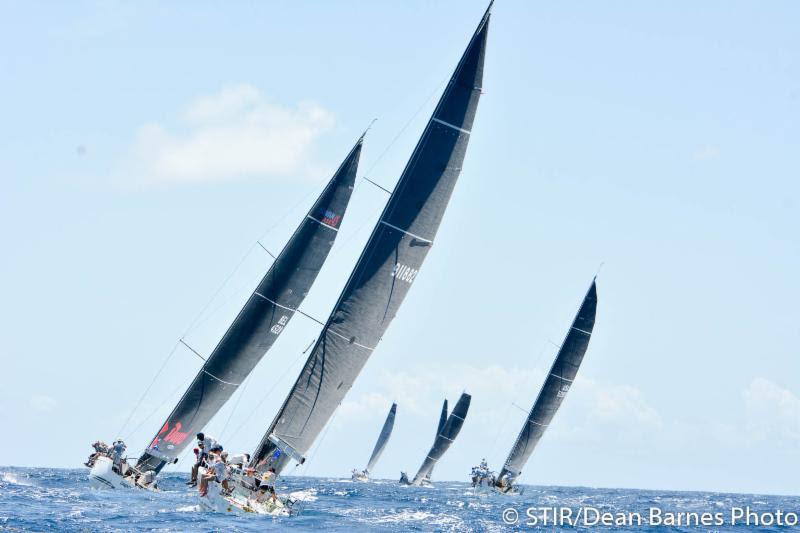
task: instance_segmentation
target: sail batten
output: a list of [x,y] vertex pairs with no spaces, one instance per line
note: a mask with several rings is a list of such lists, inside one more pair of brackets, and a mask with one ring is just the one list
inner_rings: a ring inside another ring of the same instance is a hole
[[302,453],[307,453],[351,387],[399,309],[430,250],[461,169],[470,135],[441,123],[445,122],[471,132],[480,94],[475,88],[481,86],[489,15],[488,10],[474,34],[401,175],[300,375],[252,456],[252,464],[282,470],[289,460],[270,441],[270,434],[282,438]]
[[575,317],[523,426],[497,478],[499,485],[508,489],[518,476],[561,405],[575,378],[588,347],[595,321],[597,302],[596,282],[593,280]]
[[296,313],[302,313],[298,308],[309,291],[329,254],[351,197],[363,141],[363,135],[355,144],[260,282],[203,365],[190,385],[150,443],[136,465],[141,470],[160,471],[166,463],[173,461],[189,446],[195,433],[202,431],[204,427],[226,402],[271,347]]

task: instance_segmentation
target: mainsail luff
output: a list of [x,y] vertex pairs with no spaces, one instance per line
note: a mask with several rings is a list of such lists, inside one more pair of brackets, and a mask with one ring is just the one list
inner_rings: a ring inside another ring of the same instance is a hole
[[310,355],[295,384],[252,456],[252,464],[283,470],[290,457],[302,462],[306,454],[345,396],[391,322],[415,278],[431,246],[461,169],[481,90],[484,54],[490,14],[487,10],[472,38],[421,137]]
[[366,469],[367,472],[372,472],[373,469],[384,449],[390,437],[392,432],[396,414],[397,404],[393,403],[388,414],[378,439],[368,462]]
[[312,286],[330,251],[352,194],[364,136],[362,135],[328,183],[219,342],[139,460],[137,465],[140,471],[151,470],[158,472],[166,463],[174,461],[190,443],[194,434],[202,430],[271,347],[290,320]]
[[463,392],[453,410],[447,418],[446,423],[442,426],[441,424],[433,445],[415,476],[411,484],[416,485],[420,485],[425,479],[429,477],[437,463],[448,449],[459,433],[462,427],[468,412],[471,400],[471,396]]
[[440,434],[447,420],[448,416],[448,399],[444,399],[439,421],[437,428],[436,435]]
[[555,359],[533,406],[497,479],[508,488],[521,471],[564,399],[577,373],[589,344],[595,321],[597,301],[596,283],[594,279],[591,285]]

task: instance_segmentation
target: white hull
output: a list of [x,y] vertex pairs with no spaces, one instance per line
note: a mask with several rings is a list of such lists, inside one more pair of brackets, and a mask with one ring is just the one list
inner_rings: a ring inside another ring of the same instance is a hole
[[[95,462],[90,471],[88,478],[92,487],[98,489],[119,489],[140,488],[153,491],[158,491],[157,486],[155,481],[147,485],[143,483],[144,476],[138,476],[139,483],[135,483],[133,474],[125,478],[113,470],[113,462],[109,457],[101,456],[96,458]],[[123,463],[123,468],[131,469],[129,465]]]
[[361,482],[369,482],[370,480],[369,474],[365,471],[353,470],[351,477],[352,481]]
[[[211,512],[242,514],[254,514],[274,516],[290,516],[290,510],[279,497],[275,503],[269,501],[260,503],[241,494],[237,490],[234,494],[227,496],[222,493],[220,484],[213,481],[209,483],[206,496],[199,496],[199,502],[202,509]],[[205,469],[201,468],[198,476],[205,475]]]
[[98,489],[113,489],[132,488],[133,484],[130,480],[113,471],[113,463],[111,459],[107,457],[101,456],[96,459],[94,464],[89,473],[89,480],[92,487]]

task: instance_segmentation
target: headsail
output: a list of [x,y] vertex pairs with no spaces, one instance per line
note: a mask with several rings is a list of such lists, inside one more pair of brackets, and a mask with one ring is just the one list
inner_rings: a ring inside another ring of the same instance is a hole
[[497,479],[499,486],[510,488],[514,480],[519,474],[559,408],[577,374],[587,349],[594,326],[597,302],[596,283],[594,279],[558,353],[546,379],[523,427]]
[[372,471],[384,449],[391,435],[393,429],[397,408],[397,404],[393,403],[388,414],[380,434],[366,468],[367,473]]
[[425,479],[430,477],[431,472],[437,463],[445,453],[461,430],[469,408],[471,400],[471,396],[463,392],[453,410],[447,418],[446,422],[439,432],[438,432],[433,445],[426,457],[422,465],[411,483],[413,485],[420,485]]
[[489,18],[488,9],[472,38],[421,137],[310,355],[294,386],[253,454],[253,464],[269,465],[281,471],[291,457],[301,462],[353,384],[397,312],[421,267],[434,239],[462,166],[481,91],[484,57]]
[[337,234],[352,193],[363,141],[362,135],[316,201],[204,364],[193,381],[140,458],[138,464],[139,470],[153,470],[157,472],[166,464],[175,460],[225,403],[270,348],[288,323],[312,286],[330,251]]

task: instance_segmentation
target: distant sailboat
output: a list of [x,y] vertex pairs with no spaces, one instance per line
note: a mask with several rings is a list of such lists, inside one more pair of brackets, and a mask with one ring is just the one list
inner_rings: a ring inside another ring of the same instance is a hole
[[588,347],[595,321],[597,302],[596,280],[591,285],[553,363],[536,400],[498,476],[476,476],[473,470],[473,486],[484,485],[492,486],[504,493],[514,491],[514,482],[521,473],[522,469],[562,403],[576,376]]
[[372,472],[390,437],[393,429],[397,408],[397,404],[393,402],[384,424],[369,460],[366,468],[361,471],[357,470],[353,470],[352,477],[353,481],[360,481],[364,482],[369,481],[371,472]]
[[413,480],[409,481],[407,474],[402,471],[400,483],[418,486],[430,484],[431,475],[434,468],[460,432],[468,412],[472,396],[463,392],[451,414],[447,415],[447,400],[445,400],[440,418],[434,443]]
[[107,457],[99,457],[91,467],[90,479],[95,486],[103,488],[132,487],[155,488],[157,475],[166,464],[177,462],[177,458],[192,443],[193,439],[222,407],[275,342],[306,296],[326,260],[337,235],[352,193],[364,136],[358,140],[254,291],[202,367],[178,403],[164,422],[135,466],[123,462],[116,465]]
[[[490,13],[487,9],[417,144],[337,302],[293,387],[251,456],[250,466],[261,472],[280,474],[292,460],[304,464],[308,452],[350,389],[397,313],[432,246],[451,195],[461,171],[482,87],[483,66]],[[241,483],[220,505],[208,498],[201,498],[201,504],[214,509],[232,506],[248,510],[254,494]]]

